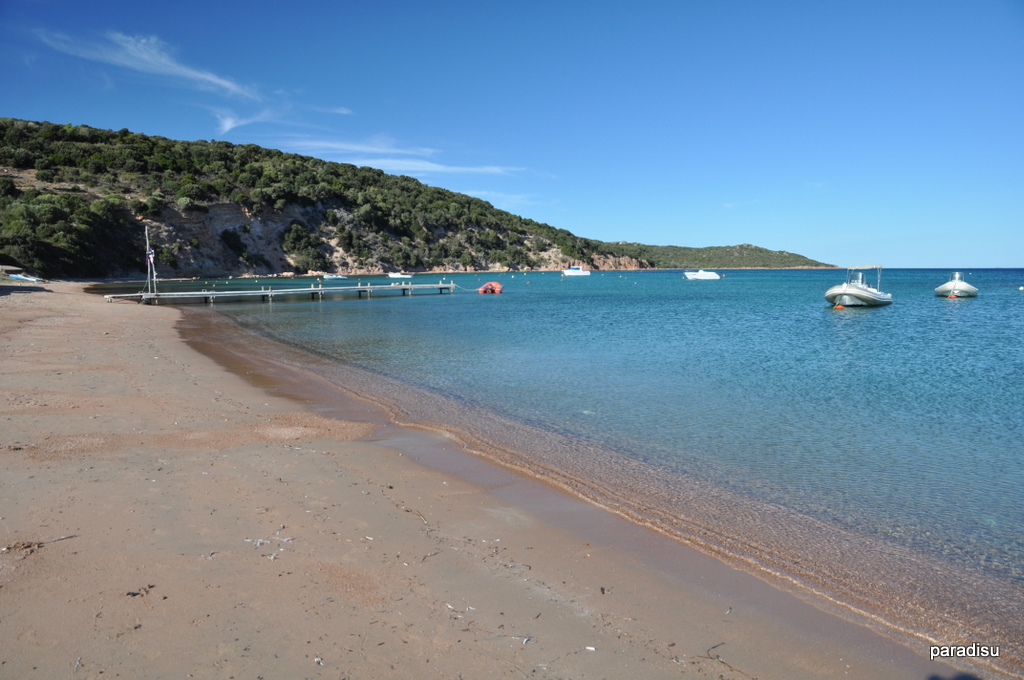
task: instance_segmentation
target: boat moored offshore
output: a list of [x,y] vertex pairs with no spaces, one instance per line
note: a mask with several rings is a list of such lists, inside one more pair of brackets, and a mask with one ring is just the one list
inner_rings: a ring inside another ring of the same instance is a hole
[[[846,281],[842,284],[834,285],[825,292],[825,299],[836,308],[842,308],[850,306],[882,306],[891,304],[893,300],[892,294],[880,291],[881,269],[881,265],[862,265],[848,268]],[[877,276],[875,287],[868,284],[865,275],[865,270],[872,270],[876,270]]]
[[691,271],[684,271],[685,277],[689,280],[717,280],[722,277],[717,273],[712,271],[706,271],[701,269],[695,272]]
[[961,272],[952,272],[948,281],[934,289],[937,296],[952,298],[967,297],[973,297],[977,295],[978,289],[965,281]]

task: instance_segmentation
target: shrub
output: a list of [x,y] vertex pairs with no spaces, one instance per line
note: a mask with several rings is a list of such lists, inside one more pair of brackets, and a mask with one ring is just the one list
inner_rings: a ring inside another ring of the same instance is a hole
[[5,196],[15,197],[18,196],[19,192],[16,187],[13,179],[9,177],[0,177],[0,197]]
[[174,269],[178,269],[178,264],[174,252],[170,249],[165,247],[160,250],[157,256],[162,263]]

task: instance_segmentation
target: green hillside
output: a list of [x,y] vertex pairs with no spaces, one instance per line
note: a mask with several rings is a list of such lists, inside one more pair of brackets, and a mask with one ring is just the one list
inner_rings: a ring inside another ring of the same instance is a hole
[[398,270],[445,271],[559,269],[572,263],[599,269],[669,267],[780,267],[823,266],[800,256],[745,246],[695,249],[600,242],[497,209],[485,201],[370,168],[331,162],[255,146],[213,141],[185,142],[123,130],[119,131],[0,118],[0,263],[20,265],[49,277],[107,277],[135,275],[145,271],[143,241],[148,228],[162,276],[234,275],[318,271],[367,273]]
[[699,248],[675,246],[657,246],[634,243],[613,243],[607,245],[618,253],[631,257],[644,260],[662,269],[697,268],[797,268],[830,267],[835,266],[818,262],[797,254],[781,251],[774,251],[748,244],[732,246],[718,246]]

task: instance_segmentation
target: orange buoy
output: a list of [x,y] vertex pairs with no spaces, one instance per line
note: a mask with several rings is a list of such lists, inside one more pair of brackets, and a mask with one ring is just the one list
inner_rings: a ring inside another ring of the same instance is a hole
[[486,283],[478,289],[478,293],[483,294],[502,294],[502,285],[497,282],[489,282]]
[[836,305],[835,304],[834,309],[845,309],[845,306],[841,305]]

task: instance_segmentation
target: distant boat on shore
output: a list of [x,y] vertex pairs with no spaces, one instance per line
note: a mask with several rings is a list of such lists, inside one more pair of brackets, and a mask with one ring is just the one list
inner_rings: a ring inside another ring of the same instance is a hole
[[717,273],[712,271],[706,271],[701,269],[695,272],[691,271],[685,271],[684,274],[687,279],[692,280],[717,280],[722,277]]
[[952,272],[948,281],[934,289],[937,296],[952,298],[967,297],[973,297],[977,295],[978,289],[965,281],[961,272]]
[[[834,285],[825,292],[825,299],[836,308],[843,308],[849,306],[882,306],[891,304],[893,300],[892,294],[880,291],[881,265],[862,265],[848,268],[846,281],[842,284]],[[867,283],[864,270],[877,270],[877,281],[874,288]]]
[[562,274],[565,276],[588,276],[592,273],[588,270],[584,270],[578,266],[572,266],[567,269],[563,270]]

